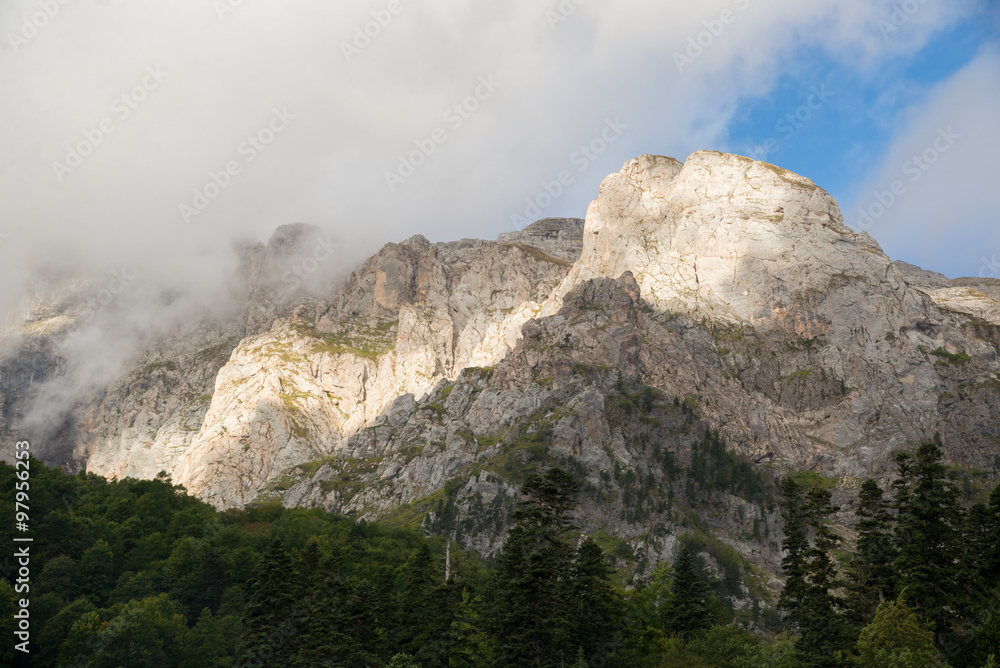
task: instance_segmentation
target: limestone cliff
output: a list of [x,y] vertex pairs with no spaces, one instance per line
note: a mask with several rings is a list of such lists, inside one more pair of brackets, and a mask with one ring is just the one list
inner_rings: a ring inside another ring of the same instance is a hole
[[[233,314],[206,318],[147,344],[115,381],[78,401],[55,434],[62,458],[101,475],[151,477],[163,469],[196,495],[223,508],[265,498],[424,527],[487,553],[501,544],[518,484],[527,470],[555,464],[574,470],[584,481],[578,520],[583,530],[600,535],[641,572],[673,554],[678,534],[697,532],[721,574],[742,558],[731,594],[736,606],[764,596],[778,565],[778,521],[768,479],[791,469],[826,476],[843,500],[862,477],[888,475],[891,451],[940,435],[952,463],[978,475],[996,475],[1000,460],[1000,281],[949,278],[889,259],[870,236],[846,228],[836,202],[812,181],[769,164],[715,152],[697,152],[685,161],[642,155],[605,180],[585,220],[548,219],[496,239],[432,243],[419,236],[387,245],[347,276],[290,273],[320,240],[305,226],[285,226],[268,243],[246,250]],[[47,298],[8,336],[0,372],[0,429],[16,429],[35,397],[37,380],[63,373],[59,341],[76,327],[72,295]]]

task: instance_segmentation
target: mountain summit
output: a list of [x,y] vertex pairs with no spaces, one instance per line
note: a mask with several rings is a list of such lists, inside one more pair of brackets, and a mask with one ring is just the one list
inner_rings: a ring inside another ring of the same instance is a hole
[[[734,547],[745,562],[777,572],[779,519],[765,482],[775,473],[800,471],[847,490],[866,477],[888,475],[892,451],[938,437],[952,463],[971,472],[1000,469],[1000,280],[947,278],[889,258],[869,235],[848,229],[833,198],[808,179],[770,164],[703,150],[682,162],[662,156],[642,155],[605,179],[585,219],[546,219],[496,239],[431,243],[420,235],[386,246],[337,283],[303,280],[303,261],[323,240],[308,226],[285,226],[268,244],[245,250],[242,295],[230,315],[188,325],[188,331],[151,341],[114,381],[92,392],[63,415],[51,459],[106,476],[153,478],[160,470],[219,508],[268,499],[423,527],[486,553],[500,546],[520,482],[527,471],[559,464],[585,481],[578,523],[621,543],[621,553],[644,570],[673,555],[677,535],[695,525],[717,545]],[[44,380],[63,373],[61,339],[71,335],[80,312],[62,291],[59,302],[43,299],[14,333],[0,368],[4,430],[17,429],[34,404],[46,401]]]

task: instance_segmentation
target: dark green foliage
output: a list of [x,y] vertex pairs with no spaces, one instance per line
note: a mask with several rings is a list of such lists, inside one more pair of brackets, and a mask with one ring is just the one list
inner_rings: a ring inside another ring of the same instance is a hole
[[978,575],[982,582],[989,582],[1000,583],[1000,484],[997,484],[991,493],[987,504],[979,506],[980,510],[975,513],[974,521],[970,522],[975,538],[974,542],[970,545],[970,549],[977,565]]
[[116,668],[120,666],[165,666],[174,663],[178,649],[188,634],[184,619],[176,603],[166,594],[156,596],[86,613],[74,623],[59,653],[59,664],[75,664],[84,661],[83,665],[104,668]]
[[784,523],[784,536],[782,547],[785,552],[781,564],[785,579],[778,606],[786,613],[786,620],[792,628],[801,628],[806,622],[806,601],[808,589],[807,577],[808,573],[807,552],[809,544],[806,532],[806,515],[803,507],[802,490],[790,476],[781,480],[779,487],[782,500],[781,512]]
[[[223,514],[190,497],[167,480],[109,482],[95,476],[70,476],[32,461],[33,521],[38,528],[33,554],[31,666],[78,665],[235,666],[239,649],[271,651],[270,665],[320,665],[336,656],[337,665],[383,665],[392,657],[401,622],[416,626],[410,632],[427,638],[446,637],[458,613],[433,615],[450,596],[461,604],[461,585],[444,585],[442,545],[427,542],[416,532],[361,524],[320,511],[287,510],[277,505],[256,505]],[[421,612],[406,617],[402,610],[409,564],[427,563],[428,546],[431,569],[424,579],[434,584]],[[465,555],[453,554],[453,571],[469,588],[481,587],[483,565]],[[460,631],[473,656],[483,656],[480,631],[467,625]],[[0,487],[13,488],[14,468],[0,463]],[[478,612],[465,607],[466,619],[478,622]],[[12,602],[0,597],[0,604],[13,613]],[[11,589],[8,582],[0,583],[0,594]]]
[[[893,484],[893,514],[876,483],[866,480],[859,493],[857,555],[845,562],[853,635],[847,635],[838,597],[842,585],[831,554],[840,546],[828,523],[834,510],[827,484],[806,489],[792,478],[781,481],[786,585],[780,600],[791,630],[765,639],[730,624],[732,616],[710,592],[734,594],[742,588],[739,556],[698,525],[683,537],[675,569],[661,562],[648,581],[636,577],[627,593],[612,584],[614,569],[596,541],[578,536],[571,521],[578,482],[559,469],[527,475],[515,522],[492,573],[476,557],[451,549],[451,579],[445,582],[444,540],[309,510],[260,503],[223,514],[189,496],[167,479],[110,482],[90,475],[67,476],[32,460],[33,555],[31,665],[224,667],[239,665],[481,668],[485,666],[840,666],[854,649],[871,665],[932,665],[941,658],[928,647],[928,627],[950,666],[981,668],[1000,652],[1000,487],[969,512],[934,443],[897,457],[899,474]],[[702,487],[747,491],[760,477],[754,471],[743,481],[722,471],[731,463],[718,435],[708,431],[697,446]],[[619,466],[619,481],[627,483],[630,502],[641,506],[659,484],[650,471]],[[0,583],[0,610],[10,637],[15,595],[8,580]],[[615,538],[615,554],[642,568],[641,551]],[[712,555],[721,575],[708,581],[700,571],[702,551]],[[691,495],[684,497],[683,471],[675,469],[678,507],[689,513]],[[636,392],[634,410],[648,412],[660,399]],[[12,488],[14,468],[0,463],[0,487]],[[754,610],[754,618],[780,630],[782,620]],[[0,665],[20,665],[9,647],[0,654]],[[0,497],[0,507],[13,511],[8,497]],[[673,487],[663,494],[673,502]]]
[[942,462],[943,455],[937,443],[926,443],[918,449],[915,457],[897,456],[899,479],[893,484],[896,491],[895,503],[897,514],[895,532],[896,551],[893,566],[898,576],[898,590],[907,603],[926,619],[932,620],[941,643],[949,635],[955,623],[967,608],[969,596],[969,574],[963,559],[962,532],[965,520],[960,493],[948,469]]
[[521,490],[523,498],[514,514],[516,525],[511,531],[499,555],[490,593],[491,601],[488,617],[488,628],[496,642],[495,664],[501,666],[544,666],[557,665],[571,657],[568,653],[571,638],[570,613],[567,604],[570,584],[567,577],[574,552],[564,535],[571,525],[569,511],[574,505],[572,495],[576,487],[575,481],[563,471],[553,468],[543,477],[533,473],[528,475]]
[[847,650],[850,640],[843,619],[838,610],[842,603],[832,592],[841,585],[831,554],[836,538],[829,526],[829,517],[838,509],[831,504],[829,490],[814,486],[804,493],[791,477],[786,477],[780,484],[782,499],[782,514],[785,521],[785,539],[782,544],[786,554],[782,562],[786,577],[785,587],[778,604],[787,614],[787,621],[800,633],[797,645],[802,666],[835,666],[841,663],[840,656]]
[[620,639],[623,610],[620,595],[612,588],[610,580],[615,571],[600,546],[587,536],[577,549],[571,572],[570,598],[572,605],[570,612],[571,624],[570,647],[576,647],[578,656],[586,661],[585,665],[597,664],[616,649]]
[[294,627],[290,615],[294,599],[293,585],[295,581],[291,559],[280,540],[273,540],[267,552],[259,559],[250,587],[251,595],[243,620],[244,631],[239,652],[239,665],[256,665],[273,662],[283,665],[288,663],[294,646]]
[[575,503],[576,480],[564,471],[554,467],[543,476],[529,473],[522,488],[522,499],[513,515],[517,523],[510,533],[500,553],[490,589],[484,622],[493,643],[492,666],[561,666],[582,660],[585,665],[605,665],[605,657],[616,649],[621,626],[621,603],[610,584],[612,571],[602,550],[592,539],[586,537],[574,550],[567,535],[573,526],[569,514]]
[[78,590],[78,585],[75,580],[76,566],[72,559],[66,556],[58,556],[47,561],[44,568],[36,578],[35,583],[40,591],[56,595],[65,601],[72,599]]
[[716,430],[706,429],[704,437],[692,449],[691,477],[702,486],[728,492],[756,502],[763,502],[768,496],[768,482],[752,465],[748,460],[727,449],[725,441]]
[[106,595],[114,581],[113,558],[112,550],[105,540],[100,539],[95,542],[91,548],[85,551],[76,568],[75,583],[96,605],[100,605],[104,602]]
[[856,550],[848,572],[849,580],[846,602],[850,624],[856,628],[862,627],[873,617],[880,602],[892,599],[895,591],[895,573],[892,566],[895,551],[892,539],[892,518],[882,490],[874,480],[868,479],[862,483],[859,493],[858,504],[855,513],[858,518]]
[[680,550],[674,566],[673,577],[670,588],[669,598],[664,611],[664,620],[667,628],[686,637],[693,632],[709,628],[712,622],[708,607],[709,588],[702,573],[688,547],[684,545]]
[[242,630],[241,624],[232,617],[219,618],[213,615],[209,608],[205,608],[198,617],[195,625],[187,635],[187,639],[182,648],[179,664],[180,668],[225,668],[232,665],[232,656],[237,652],[237,646]]
[[804,604],[805,619],[801,630],[802,638],[801,648],[805,658],[805,665],[832,666],[840,664],[839,657],[848,649],[850,642],[843,618],[838,612],[843,603],[832,592],[842,587],[831,554],[837,538],[829,527],[829,517],[839,509],[831,504],[831,494],[829,490],[813,486],[807,491],[805,507],[807,522],[813,535],[812,546],[806,550],[809,585],[807,589]]
[[448,665],[448,655],[452,645],[451,626],[456,615],[461,595],[454,582],[444,583],[444,568],[434,563],[426,543],[419,547],[406,570],[406,586],[400,601],[399,639],[397,645],[400,651],[411,656],[423,666],[435,667]]

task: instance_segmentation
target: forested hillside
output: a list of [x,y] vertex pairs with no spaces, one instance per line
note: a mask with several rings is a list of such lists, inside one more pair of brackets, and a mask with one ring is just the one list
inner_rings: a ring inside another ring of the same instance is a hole
[[[94,475],[69,476],[31,459],[30,497],[33,526],[30,591],[14,594],[17,567],[8,557],[0,590],[6,637],[12,637],[17,599],[29,596],[33,666],[394,666],[844,666],[995,666],[1000,629],[1000,485],[985,502],[968,506],[941,458],[940,448],[931,442],[913,453],[897,453],[898,474],[889,499],[873,480],[861,486],[856,553],[829,527],[830,490],[779,479],[785,522],[785,585],[779,609],[763,616],[769,623],[755,634],[740,626],[719,595],[725,584],[708,575],[694,535],[685,536],[674,565],[662,563],[646,581],[616,572],[600,544],[574,527],[572,517],[581,481],[558,468],[527,475],[514,516],[515,524],[498,556],[490,562],[414,531],[360,522],[321,511],[260,504],[221,513],[166,479],[109,481]],[[18,480],[13,467],[0,463],[0,487],[11,491]],[[8,642],[3,648],[5,665],[28,665]],[[9,493],[0,504],[9,517],[15,512]]]

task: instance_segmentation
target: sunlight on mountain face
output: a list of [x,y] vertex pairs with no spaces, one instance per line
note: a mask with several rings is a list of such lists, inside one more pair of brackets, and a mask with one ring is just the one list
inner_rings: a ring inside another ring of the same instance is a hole
[[0,491],[12,556],[0,557],[3,665],[314,666],[995,665],[1000,533],[1000,236],[993,195],[1000,91],[997,8],[983,1],[719,0],[684,7],[639,1],[519,0],[488,8],[449,1],[376,0],[359,6],[284,6],[226,0],[135,5],[14,0],[0,7],[0,125],[0,311]]

